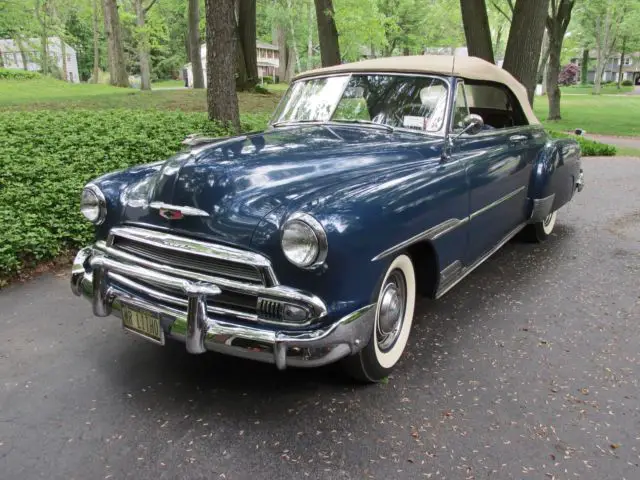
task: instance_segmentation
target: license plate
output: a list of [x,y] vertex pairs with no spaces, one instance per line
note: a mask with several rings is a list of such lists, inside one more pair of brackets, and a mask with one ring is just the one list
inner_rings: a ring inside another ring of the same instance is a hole
[[160,319],[158,313],[134,305],[122,304],[122,318],[123,328],[144,338],[158,344],[165,345],[164,333],[160,324]]

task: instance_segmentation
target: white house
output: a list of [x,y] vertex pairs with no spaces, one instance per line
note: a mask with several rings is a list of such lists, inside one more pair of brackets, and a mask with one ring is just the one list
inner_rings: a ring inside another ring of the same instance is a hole
[[[48,42],[48,47],[49,55],[62,73],[67,81],[75,83],[80,83],[78,69],[76,52],[74,48],[65,43],[64,47],[66,59],[66,71],[63,72],[65,65],[63,61],[62,48],[62,43],[59,37],[49,37]],[[19,47],[13,39],[0,39],[0,53],[5,68],[20,69],[25,69],[21,52]],[[32,38],[21,41],[27,61],[26,70],[33,71],[37,71],[41,70],[40,56],[41,56],[41,47],[40,38]]]
[[[256,43],[257,54],[258,74],[259,78],[277,76],[279,65],[279,51],[278,47],[258,40]],[[206,44],[202,44],[200,49],[202,66],[203,70],[205,85],[207,81],[206,74],[207,67],[206,64]],[[190,63],[185,66],[187,78],[187,86],[192,88],[193,84],[192,64]]]

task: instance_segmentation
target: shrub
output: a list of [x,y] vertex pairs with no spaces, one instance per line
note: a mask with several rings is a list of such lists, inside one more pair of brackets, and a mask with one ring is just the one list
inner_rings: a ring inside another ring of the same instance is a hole
[[562,69],[558,77],[558,83],[561,85],[573,85],[577,83],[577,79],[580,69],[578,66],[573,63],[569,63]]
[[[84,110],[62,111],[0,112],[0,278],[12,276],[22,269],[53,258],[67,250],[85,244],[91,240],[92,228],[78,212],[79,192],[86,182],[104,173],[166,158],[179,150],[186,135],[196,132],[214,136],[229,135],[228,129],[207,120],[206,114],[174,111]],[[242,116],[243,129],[254,130],[263,128],[266,123],[267,115]]]
[[36,72],[22,70],[18,69],[14,69],[0,68],[0,80],[28,80],[41,78],[40,74]]
[[615,156],[617,152],[616,146],[605,144],[595,141],[587,139],[581,136],[571,135],[559,132],[550,131],[551,136],[555,138],[572,138],[579,142],[581,153],[583,157],[592,156]]
[[621,82],[622,87],[623,86],[633,86],[633,81],[631,80],[625,80]]

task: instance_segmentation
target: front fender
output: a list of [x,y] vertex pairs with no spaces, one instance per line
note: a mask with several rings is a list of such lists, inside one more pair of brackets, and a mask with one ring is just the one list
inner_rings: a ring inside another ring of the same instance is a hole
[[528,189],[528,197],[530,201],[529,222],[534,223],[542,220],[550,213],[559,209],[571,200],[577,188],[581,170],[580,149],[579,145],[574,139],[552,139],[544,146],[537,158],[533,168]]

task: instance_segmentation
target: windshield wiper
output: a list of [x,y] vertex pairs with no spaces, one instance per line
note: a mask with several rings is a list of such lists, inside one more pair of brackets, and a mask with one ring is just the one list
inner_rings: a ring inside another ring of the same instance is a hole
[[395,128],[387,124],[378,123],[370,120],[356,119],[335,119],[330,122],[339,123],[359,124],[375,126],[386,130],[390,132],[394,132]]

